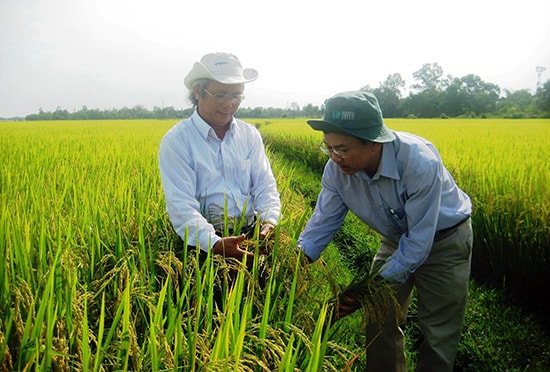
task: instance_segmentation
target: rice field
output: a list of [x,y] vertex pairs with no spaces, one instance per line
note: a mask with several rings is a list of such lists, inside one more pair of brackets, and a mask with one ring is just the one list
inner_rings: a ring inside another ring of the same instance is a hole
[[[0,268],[0,365],[7,370],[187,370],[288,370],[295,366],[301,370],[341,369],[342,361],[352,358],[352,352],[329,339],[325,330],[330,315],[329,302],[332,294],[323,287],[313,291],[304,290],[308,271],[290,250],[296,231],[276,235],[272,254],[266,257],[271,273],[261,289],[255,279],[265,263],[255,262],[251,272],[243,269],[243,263],[210,259],[200,266],[197,258],[180,249],[165,212],[157,166],[157,151],[161,136],[175,123],[158,121],[118,122],[82,122],[2,123],[0,142],[2,149],[0,243],[3,264]],[[284,198],[288,220],[281,223],[281,230],[292,219],[300,219],[304,209],[299,198],[291,195],[281,176],[279,186]],[[221,290],[224,301],[222,309],[215,306],[215,296]],[[226,286],[228,273],[237,273],[233,286]]]
[[[385,119],[391,129],[410,132],[425,137],[436,145],[447,167],[461,188],[469,194],[474,204],[473,219],[475,241],[474,248],[474,274],[499,286],[503,286],[526,299],[543,294],[550,295],[548,288],[543,284],[548,282],[547,269],[550,264],[550,163],[550,120],[454,119]],[[257,122],[267,142],[275,152],[280,152],[315,169],[320,174],[326,160],[316,148],[322,137],[322,133],[314,131],[306,124],[298,124],[290,119],[286,121]]]
[[[316,149],[322,134],[312,131],[302,119],[252,121],[264,135],[282,196],[284,218],[274,236],[272,254],[256,259],[250,272],[242,262],[220,262],[214,258],[206,260],[206,265],[179,245],[166,216],[157,165],[157,150],[161,137],[176,121],[0,122],[0,256],[0,368],[7,370],[91,370],[279,371],[361,370],[362,339],[357,330],[360,319],[334,323],[331,317],[335,297],[354,278],[348,273],[338,273],[334,265],[304,265],[292,248],[310,212],[309,203],[292,185],[303,176],[288,165],[288,158],[305,165],[320,175],[325,159]],[[485,275],[511,286],[538,285],[546,284],[550,241],[548,188],[550,172],[547,160],[550,142],[549,120],[507,121],[444,120],[387,120],[389,127],[422,135],[435,143],[458,183],[472,196],[475,205],[474,220],[480,267],[487,267]],[[263,276],[267,267],[269,273],[262,282],[253,279]],[[215,305],[221,290],[223,306]],[[259,242],[251,241],[252,250]]]

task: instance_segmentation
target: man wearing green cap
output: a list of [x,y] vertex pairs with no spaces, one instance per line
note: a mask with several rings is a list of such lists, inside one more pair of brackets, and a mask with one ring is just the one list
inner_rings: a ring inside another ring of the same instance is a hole
[[[424,336],[418,359],[417,370],[428,371],[452,371],[463,322],[469,279],[473,236],[470,218],[472,208],[470,198],[458,187],[445,167],[437,150],[430,142],[413,134],[391,131],[385,126],[381,110],[375,95],[362,91],[339,93],[325,101],[325,112],[322,120],[309,120],[308,124],[314,129],[324,132],[324,140],[320,147],[329,157],[322,176],[322,188],[313,214],[299,237],[298,244],[310,261],[317,260],[342,224],[348,211],[352,212],[364,222],[380,234],[381,244],[375,256],[372,267],[379,268],[381,276],[392,285],[401,308],[400,321],[404,320],[413,288],[416,286],[418,317]],[[384,324],[370,324],[367,329],[368,343],[374,340],[367,350],[367,366],[369,371],[407,371],[403,335],[394,315],[389,315]],[[342,317],[358,309],[360,305],[356,299],[346,298],[341,301],[337,316]]]

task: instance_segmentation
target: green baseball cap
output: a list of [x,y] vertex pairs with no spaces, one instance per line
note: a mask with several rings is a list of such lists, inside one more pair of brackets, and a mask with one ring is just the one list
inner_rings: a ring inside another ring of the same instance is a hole
[[322,120],[308,120],[307,122],[314,130],[318,130],[327,133],[338,133],[380,143],[390,142],[395,139],[394,133],[385,126],[381,110],[377,98],[371,93],[363,91],[351,91],[337,94],[329,98],[325,102],[325,110]]

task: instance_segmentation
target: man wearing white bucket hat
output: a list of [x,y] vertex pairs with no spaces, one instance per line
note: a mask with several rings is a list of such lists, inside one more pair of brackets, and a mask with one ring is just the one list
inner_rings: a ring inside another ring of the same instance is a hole
[[255,224],[260,223],[260,237],[265,238],[278,222],[280,211],[280,200],[275,180],[259,131],[253,126],[234,117],[244,96],[244,84],[255,80],[258,76],[257,71],[249,68],[243,69],[237,57],[227,53],[212,53],[204,55],[193,67],[183,81],[190,92],[189,98],[195,109],[192,115],[178,123],[162,138],[159,151],[159,165],[167,211],[176,232],[189,245],[229,257],[241,258],[244,254],[252,258],[253,254],[239,247]]

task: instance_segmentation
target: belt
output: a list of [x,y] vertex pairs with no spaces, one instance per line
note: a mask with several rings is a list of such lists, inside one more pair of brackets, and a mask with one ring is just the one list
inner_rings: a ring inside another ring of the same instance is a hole
[[470,215],[468,217],[456,224],[450,227],[440,230],[436,232],[434,238],[434,242],[440,241],[441,240],[449,236],[455,232],[460,226],[470,219]]

